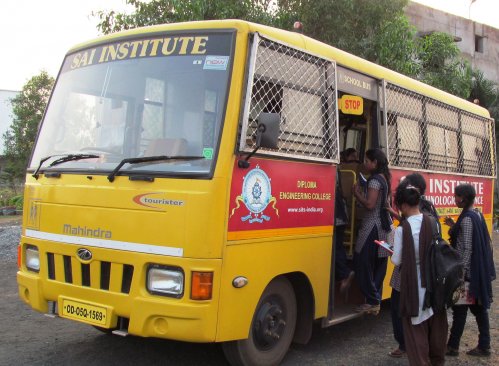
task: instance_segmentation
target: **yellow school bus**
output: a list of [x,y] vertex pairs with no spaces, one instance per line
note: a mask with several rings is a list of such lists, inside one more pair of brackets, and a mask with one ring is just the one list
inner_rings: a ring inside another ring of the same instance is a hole
[[[334,208],[336,174],[343,176],[345,195],[362,167],[340,165],[340,150],[354,146],[362,157],[367,148],[383,148],[391,163],[393,189],[404,175],[414,171],[422,172],[430,186],[427,194],[442,214],[457,215],[452,198],[454,185],[465,180],[477,187],[477,204],[491,225],[493,180],[496,174],[494,125],[485,109],[297,33],[236,20],[224,20],[160,25],[113,34],[73,47],[65,57],[42,122],[26,175],[24,212],[17,278],[20,298],[35,310],[91,325],[105,332],[197,342],[222,342],[227,359],[234,365],[271,365],[280,363],[291,342],[307,343],[316,319],[326,327],[359,315],[352,310],[364,301],[356,285],[341,297],[334,276]],[[347,199],[351,216],[345,244],[350,254],[362,213],[354,199]],[[386,274],[383,298],[391,296]]]

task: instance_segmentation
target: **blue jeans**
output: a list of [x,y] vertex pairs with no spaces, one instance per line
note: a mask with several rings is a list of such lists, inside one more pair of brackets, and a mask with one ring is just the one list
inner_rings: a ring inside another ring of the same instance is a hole
[[448,342],[447,345],[455,349],[459,349],[460,340],[463,333],[466,321],[468,308],[475,317],[478,327],[479,332],[478,347],[485,350],[490,349],[490,343],[489,320],[488,309],[487,309],[480,305],[458,305],[452,307],[453,313],[453,321]]

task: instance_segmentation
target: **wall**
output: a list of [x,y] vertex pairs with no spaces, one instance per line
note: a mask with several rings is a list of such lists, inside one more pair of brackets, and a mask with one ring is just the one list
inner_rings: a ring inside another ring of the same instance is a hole
[[[409,2],[405,12],[411,24],[414,25],[421,34],[434,31],[443,32],[451,35],[460,40],[456,44],[462,52],[462,56],[470,62],[473,68],[479,69],[483,72],[485,77],[490,80],[499,83],[499,29],[472,21],[468,19],[454,15],[413,2]],[[475,52],[475,35],[483,37],[483,52]]]

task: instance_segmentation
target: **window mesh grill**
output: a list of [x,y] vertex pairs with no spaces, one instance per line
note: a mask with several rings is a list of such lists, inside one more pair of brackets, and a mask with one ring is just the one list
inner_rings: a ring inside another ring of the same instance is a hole
[[[277,149],[260,148],[260,154],[324,161],[338,161],[338,119],[336,81],[336,64],[331,61],[267,38],[254,33],[249,61],[249,75],[240,135],[239,150],[249,152],[255,148],[258,117],[261,113],[277,113],[280,117],[280,131]],[[386,83],[385,94],[388,155],[392,166],[422,170],[496,177],[495,158],[495,134],[493,120],[470,113],[390,83]]]
[[330,61],[274,41],[255,35],[250,63],[254,66],[250,73],[245,109],[242,126],[242,140],[239,147],[243,152],[255,149],[256,139],[257,120],[260,113],[278,113],[281,119],[278,148],[274,150],[261,148],[260,153],[306,159],[328,161],[334,161],[338,158],[336,65]]
[[386,90],[388,151],[390,162],[392,166],[434,171],[495,177],[495,140],[494,121],[459,109],[392,84],[386,84]]

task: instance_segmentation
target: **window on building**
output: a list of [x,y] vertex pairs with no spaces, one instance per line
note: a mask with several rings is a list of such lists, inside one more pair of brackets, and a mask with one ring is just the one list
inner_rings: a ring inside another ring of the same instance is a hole
[[477,35],[475,35],[475,52],[483,53],[484,51],[484,37]]

